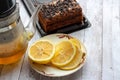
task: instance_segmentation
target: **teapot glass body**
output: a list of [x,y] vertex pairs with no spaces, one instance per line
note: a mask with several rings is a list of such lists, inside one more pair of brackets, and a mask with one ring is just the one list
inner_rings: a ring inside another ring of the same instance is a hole
[[[19,15],[19,8],[17,3],[16,8],[12,13],[12,14],[9,15],[3,18],[0,18],[0,64],[9,64],[14,63],[21,59],[24,54],[26,51],[28,45],[28,41],[31,37],[32,39],[33,33],[34,35],[35,30],[32,24],[34,23],[31,23],[31,27],[32,27],[31,29],[29,28],[28,27],[26,28],[30,30],[28,31],[26,31],[23,25]],[[29,24],[28,26],[30,26]]]

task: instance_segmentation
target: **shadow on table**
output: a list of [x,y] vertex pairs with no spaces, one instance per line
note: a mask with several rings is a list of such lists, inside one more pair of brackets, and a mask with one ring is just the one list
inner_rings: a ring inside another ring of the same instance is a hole
[[41,75],[40,76],[40,80],[80,80],[82,76],[82,67],[81,69],[74,73],[67,76],[61,77],[48,77]]

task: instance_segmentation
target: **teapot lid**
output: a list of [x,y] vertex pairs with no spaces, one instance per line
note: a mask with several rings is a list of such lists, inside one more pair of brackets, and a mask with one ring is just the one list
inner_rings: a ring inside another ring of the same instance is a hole
[[9,15],[15,10],[16,6],[16,0],[0,0],[0,18],[3,18]]

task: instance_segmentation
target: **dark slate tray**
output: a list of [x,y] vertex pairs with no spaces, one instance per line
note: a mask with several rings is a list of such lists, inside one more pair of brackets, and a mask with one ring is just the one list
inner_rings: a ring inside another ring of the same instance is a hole
[[[91,24],[87,18],[88,17],[84,16],[84,19],[82,24],[77,24],[71,25],[61,28],[49,33],[46,33],[42,28],[38,20],[36,23],[37,27],[37,28],[41,35],[42,36],[43,36],[54,33],[69,33],[80,30],[87,28],[91,26]],[[37,2],[34,1],[36,0],[22,0],[22,1],[25,6],[25,7],[27,10],[30,16],[31,16],[32,12],[33,13]]]

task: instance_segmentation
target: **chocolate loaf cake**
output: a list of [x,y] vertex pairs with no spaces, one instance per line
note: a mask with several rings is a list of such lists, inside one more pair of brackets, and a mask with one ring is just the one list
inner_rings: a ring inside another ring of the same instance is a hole
[[41,25],[45,32],[50,32],[63,27],[73,24],[78,23],[82,23],[83,19],[82,9],[79,4],[78,4],[76,0],[55,0],[53,1],[43,5],[39,13],[39,20]]

